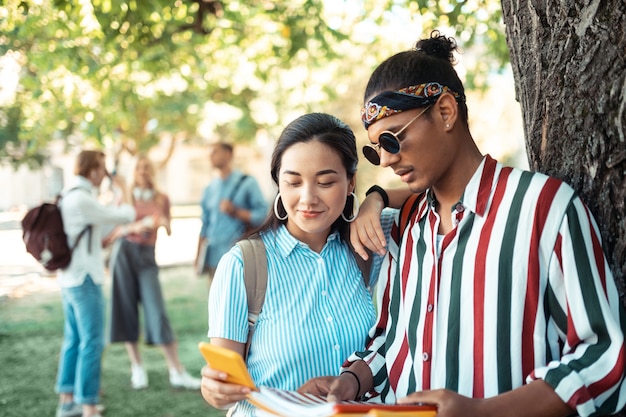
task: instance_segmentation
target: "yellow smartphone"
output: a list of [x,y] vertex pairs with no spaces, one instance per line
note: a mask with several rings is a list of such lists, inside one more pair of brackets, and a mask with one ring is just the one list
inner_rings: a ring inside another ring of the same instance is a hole
[[228,374],[227,382],[245,386],[255,390],[257,389],[247,369],[247,367],[241,355],[229,349],[205,342],[200,342],[198,346],[200,351],[208,365],[212,368]]

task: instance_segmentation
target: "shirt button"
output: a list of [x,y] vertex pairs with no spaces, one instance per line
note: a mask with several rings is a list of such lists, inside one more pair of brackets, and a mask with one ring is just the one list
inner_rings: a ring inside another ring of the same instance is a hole
[[321,294],[322,294],[322,296],[326,297],[327,295],[327,291],[323,290]]
[[428,304],[427,308],[427,312],[430,312],[428,313],[432,312],[433,308],[433,305],[432,304]]
[[455,208],[457,212],[462,212],[464,211],[464,207],[462,203],[458,202]]
[[333,320],[334,319],[330,316],[328,316],[327,319],[328,322],[332,322]]
[[340,350],[340,346],[338,344],[334,346],[334,350],[339,351]]
[[425,351],[422,355],[422,358],[424,362],[428,361],[429,359],[429,354],[426,352]]

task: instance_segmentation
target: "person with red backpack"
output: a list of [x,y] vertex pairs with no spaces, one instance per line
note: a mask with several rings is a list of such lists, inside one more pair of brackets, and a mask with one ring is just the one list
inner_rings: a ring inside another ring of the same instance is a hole
[[[121,193],[121,204],[117,206],[104,206],[97,200],[98,188],[107,174],[104,152],[94,150],[83,150],[77,156],[73,181],[61,192],[60,207],[65,232],[68,238],[68,245],[73,248],[70,264],[59,270],[57,275],[60,286],[65,319],[63,342],[60,354],[56,390],[61,399],[55,417],[100,417],[98,409],[100,388],[101,358],[105,343],[104,332],[104,299],[102,289],[105,273],[102,249],[103,228],[134,221],[136,211],[129,203],[125,192]],[[80,234],[88,225],[90,230],[74,246]]]

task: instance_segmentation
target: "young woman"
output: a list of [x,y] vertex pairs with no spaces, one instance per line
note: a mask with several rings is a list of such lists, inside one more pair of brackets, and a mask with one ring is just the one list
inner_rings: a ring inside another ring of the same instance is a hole
[[189,375],[179,360],[176,341],[167,314],[159,280],[159,270],[155,258],[155,247],[158,227],[164,227],[169,236],[170,232],[170,203],[167,195],[157,190],[154,179],[154,166],[146,156],[142,155],[137,158],[132,185],[131,198],[137,214],[135,222],[116,228],[108,239],[116,240],[111,259],[111,268],[113,282],[111,300],[111,342],[124,342],[131,362],[131,386],[135,389],[148,388],[148,375],[143,366],[138,346],[139,330],[139,316],[138,305],[140,302],[144,310],[145,344],[162,346],[169,371],[170,385],[176,388],[199,389],[200,380]]
[[[65,231],[68,237],[70,247],[75,245],[79,235],[88,226],[92,226],[81,238],[75,248],[69,265],[58,272],[58,281],[60,285],[65,319],[63,344],[61,349],[56,389],[60,396],[60,403],[56,413],[56,417],[73,417],[77,416],[90,417],[99,416],[98,406],[100,390],[101,360],[104,343],[104,300],[102,289],[105,273],[101,244],[103,228],[132,221],[135,214],[133,207],[128,204],[117,206],[104,206],[98,202],[97,191],[107,173],[104,153],[96,150],[84,150],[78,155],[74,172],[76,176],[62,193],[60,207]],[[122,201],[128,200],[122,191]]]
[[[311,377],[337,373],[345,355],[363,343],[375,316],[371,297],[347,240],[348,224],[356,215],[354,194],[357,154],[354,134],[348,126],[336,118],[326,114],[315,113],[302,116],[290,123],[281,134],[272,156],[271,175],[278,188],[273,211],[260,229],[260,236],[265,245],[268,264],[268,280],[264,306],[257,323],[247,358],[247,365],[255,384],[291,390],[295,390]],[[219,261],[209,299],[209,335],[212,344],[229,348],[243,356],[248,333],[247,310],[241,251],[236,245]],[[226,375],[207,366],[203,368],[202,393],[207,402],[217,408],[235,407],[230,412],[235,415],[252,414],[252,407],[243,401],[250,389],[224,382]],[[376,277],[376,268],[372,268],[371,277]]]

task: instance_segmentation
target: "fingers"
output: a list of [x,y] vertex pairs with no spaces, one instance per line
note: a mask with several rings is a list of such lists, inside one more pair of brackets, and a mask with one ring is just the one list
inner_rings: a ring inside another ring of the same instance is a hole
[[226,373],[212,369],[208,366],[204,366],[201,372],[202,377],[201,390],[202,395],[205,400],[214,407],[220,409],[225,409],[230,407],[237,402],[244,400],[251,391],[248,387],[225,382],[227,377]]
[[369,257],[364,245],[362,243],[357,230],[353,231],[352,230],[352,226],[351,224],[350,241],[355,253],[362,257],[366,261]]
[[363,259],[368,259],[368,255],[365,249],[365,247],[380,255],[386,254],[386,242],[385,237],[380,220],[381,213],[384,207],[379,198],[366,198],[361,205],[357,219],[350,224],[350,239],[356,253],[360,255]]
[[438,400],[432,393],[431,391],[423,391],[421,392],[415,392],[408,395],[406,397],[400,398],[397,401],[398,404],[407,404],[424,403],[437,404]]
[[349,376],[336,377],[334,381],[331,385],[327,397],[328,402],[335,401],[354,400],[358,393],[354,378],[348,375]]
[[320,377],[314,378],[308,381],[300,387],[297,391],[303,394],[311,394],[319,396],[327,396],[330,386],[335,379],[335,377],[329,376],[324,377]]
[[355,252],[366,260],[368,259],[368,255],[365,249],[366,247],[372,251],[380,255],[384,255],[386,252],[386,243],[385,236],[380,223],[380,219],[378,216],[373,218],[368,218],[358,219],[350,225],[350,237],[351,243],[354,248]]

